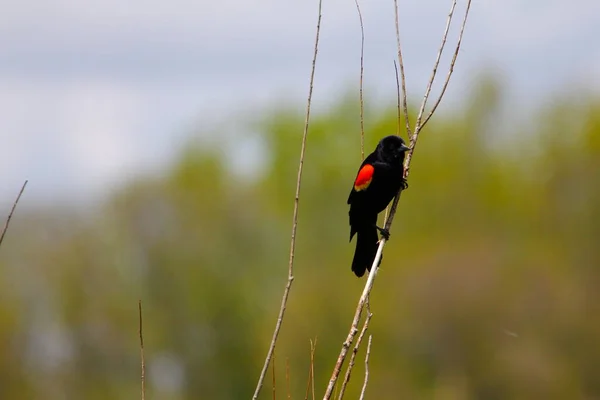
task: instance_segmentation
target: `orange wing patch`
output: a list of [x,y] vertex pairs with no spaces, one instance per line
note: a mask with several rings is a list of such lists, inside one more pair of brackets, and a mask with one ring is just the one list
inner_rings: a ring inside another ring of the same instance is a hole
[[369,164],[365,164],[360,170],[354,184],[354,189],[357,191],[361,191],[367,189],[370,184],[371,183],[374,171],[374,167]]

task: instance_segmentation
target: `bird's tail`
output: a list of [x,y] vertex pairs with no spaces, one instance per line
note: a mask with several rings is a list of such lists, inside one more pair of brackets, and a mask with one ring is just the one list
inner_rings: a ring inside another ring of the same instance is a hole
[[374,224],[371,226],[365,226],[358,230],[357,235],[357,241],[351,269],[357,277],[362,277],[366,270],[370,270],[378,249],[378,239],[377,230]]

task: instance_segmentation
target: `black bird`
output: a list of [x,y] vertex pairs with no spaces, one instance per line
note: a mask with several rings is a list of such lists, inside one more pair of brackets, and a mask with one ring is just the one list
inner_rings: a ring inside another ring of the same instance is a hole
[[349,214],[350,230],[350,242],[357,233],[357,241],[351,270],[359,277],[363,276],[366,270],[370,270],[376,254],[379,240],[377,233],[378,229],[384,238],[389,238],[389,232],[377,226],[377,215],[384,210],[401,188],[405,189],[408,185],[403,177],[405,152],[409,150],[402,138],[394,135],[390,135],[383,138],[372,153],[367,156],[360,167],[347,201],[350,206]]

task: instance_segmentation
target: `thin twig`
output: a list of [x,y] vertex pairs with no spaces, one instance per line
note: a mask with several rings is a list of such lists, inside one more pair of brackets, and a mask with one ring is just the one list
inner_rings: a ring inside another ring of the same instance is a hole
[[[323,399],[328,400],[330,399],[340,374],[342,366],[353,341],[358,332],[358,324],[360,320],[364,306],[373,287],[374,281],[377,274],[382,252],[386,242],[384,237],[379,242],[378,248],[369,274],[364,288],[358,302],[348,335],[342,346]],[[396,13],[396,29],[397,37],[400,72],[402,80],[403,105],[410,141],[410,149],[407,153],[404,162],[404,179],[408,178],[410,171],[410,165],[412,158],[421,129],[432,115],[440,101],[447,86],[459,51],[460,45],[470,6],[471,0],[468,0],[466,11],[458,42],[447,78],[442,92],[430,114],[424,122],[420,125],[415,125],[414,133],[410,133],[407,116],[405,80],[403,70],[403,65],[401,54],[399,37],[397,0],[394,0]],[[402,191],[402,188],[394,198],[388,217],[385,223],[384,228],[389,231],[394,218]]]
[[311,385],[312,379],[311,381],[311,376],[312,366],[313,368],[312,361],[309,366],[309,373],[306,390],[305,396],[304,400],[308,400]]
[[448,16],[446,25],[442,39],[442,42],[435,61],[431,76],[426,87],[425,93],[417,118],[416,127],[420,126],[424,110],[434,82],[439,64],[447,38],[457,1],[458,0],[452,0],[451,8]]
[[25,180],[21,188],[8,216],[6,220],[5,225],[2,231],[0,238],[0,246],[1,246],[8,228],[14,212],[19,201],[23,193],[28,182],[28,180]]
[[[419,125],[419,129],[425,126],[425,125],[433,115],[440,103],[445,93],[449,83],[460,48],[462,41],[465,26],[467,21],[470,8],[471,4],[471,0],[468,0],[459,36],[453,57],[451,61],[448,73],[440,94],[431,110],[426,118],[423,123]],[[440,53],[444,49],[440,48]]]
[[139,323],[139,333],[140,345],[141,367],[141,399],[144,400],[145,398],[145,362],[144,353],[143,330],[142,307],[141,299],[138,301]]
[[281,303],[281,305],[271,343],[253,396],[253,400],[258,398],[272,355],[274,351],[285,313],[289,293],[294,279],[293,272],[298,214],[301,182],[307,138],[309,126],[311,105],[318,48],[322,13],[322,0],[319,0],[315,42],[310,79],[305,122],[302,140],[300,156],[297,179],[296,191],[294,201],[294,207],[289,260],[288,267],[288,277]]
[[368,298],[367,300],[366,306],[367,308],[367,315],[360,333],[351,355],[342,386],[341,387],[339,395],[338,400],[342,400],[345,393],[346,388],[351,376],[351,372],[355,364],[355,359],[359,349],[360,345],[365,334],[368,328],[372,313],[370,312]]
[[314,376],[314,355],[316,350],[317,338],[316,336],[315,339],[314,344],[312,340],[311,341],[311,375],[312,395],[312,400],[315,400]]
[[[399,78],[398,69],[396,61],[394,60],[395,75],[396,81],[397,103],[397,135],[400,136],[401,116],[401,94]],[[389,213],[390,208],[388,204],[385,210],[384,221],[387,221]],[[410,138],[410,133],[407,126],[407,133]]]
[[359,400],[364,400],[366,389],[368,383],[369,375],[369,363],[368,365],[370,353],[372,341],[372,335],[369,335],[369,337],[366,354],[365,359],[365,377]]
[[398,60],[400,71],[402,87],[402,95],[403,93],[402,102],[405,120],[406,130],[408,135],[411,135],[410,123],[409,121],[407,100],[406,85],[404,66],[402,55],[400,37],[399,24],[398,7],[397,0],[394,0],[395,20],[396,36],[397,46]]
[[[394,60],[395,76],[396,80],[397,94],[397,135],[400,136],[401,116],[401,96],[399,79],[398,68],[396,60]],[[408,130],[407,128],[407,132],[408,134]]]
[[360,106],[360,113],[361,135],[361,160],[364,160],[364,110],[363,87],[364,65],[364,28],[362,15],[358,0],[354,0],[356,5],[359,17],[361,30],[361,46],[360,69],[360,86],[359,90]]
[[[330,399],[335,385],[339,376],[344,361],[350,347],[358,331],[358,324],[360,320],[364,306],[367,300],[369,294],[372,289],[377,270],[377,265],[381,257],[383,247],[385,243],[385,239],[381,239],[376,255],[376,256],[363,291],[360,297],[350,329],[350,331],[346,339],[343,344],[327,388],[326,392],[324,396],[324,400]],[[390,212],[390,217],[387,222],[390,222],[395,212],[393,207]],[[386,222],[386,229],[389,229],[389,227]]]
[[273,359],[272,366],[272,394],[273,400],[276,400],[276,376],[275,378],[276,373],[275,369],[276,361],[276,353],[274,350],[272,361]]
[[289,358],[286,357],[286,379],[287,395],[287,399],[290,400],[291,398],[290,382],[289,363]]
[[305,400],[308,400],[309,393],[312,385],[312,392],[313,400],[314,400],[314,355],[316,343],[316,337],[314,345],[312,339],[310,341],[311,352],[310,353],[310,359],[309,374],[306,391],[305,398]]

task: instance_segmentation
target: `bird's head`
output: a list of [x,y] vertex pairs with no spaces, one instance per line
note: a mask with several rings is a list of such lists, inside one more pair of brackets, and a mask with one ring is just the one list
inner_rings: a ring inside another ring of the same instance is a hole
[[395,135],[392,135],[382,138],[377,147],[377,151],[380,158],[385,161],[391,163],[399,163],[401,164],[404,160],[405,152],[411,149],[404,143],[406,142],[400,137]]

